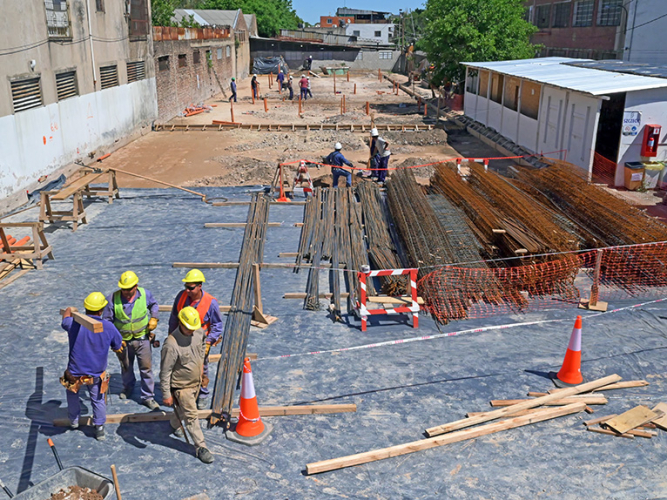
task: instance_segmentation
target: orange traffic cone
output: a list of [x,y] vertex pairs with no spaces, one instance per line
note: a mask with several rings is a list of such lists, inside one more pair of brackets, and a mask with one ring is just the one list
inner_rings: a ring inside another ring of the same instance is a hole
[[581,316],[577,316],[566,353],[562,367],[553,380],[558,387],[579,385],[583,382],[583,377],[581,373],[581,351],[582,329],[582,320]]
[[266,424],[261,419],[254,387],[252,372],[249,358],[245,358],[243,368],[242,386],[241,388],[239,417],[234,432],[228,433],[227,438],[233,441],[249,445],[255,445],[260,443],[268,436],[272,429]]

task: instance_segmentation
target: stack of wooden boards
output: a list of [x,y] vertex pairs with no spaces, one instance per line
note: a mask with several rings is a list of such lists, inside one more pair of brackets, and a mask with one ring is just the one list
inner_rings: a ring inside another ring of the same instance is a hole
[[[584,411],[588,401],[602,402],[605,398],[598,395],[586,394],[596,391],[646,386],[648,382],[640,381],[620,382],[621,376],[611,375],[606,377],[566,389],[555,389],[538,397],[524,400],[507,400],[509,405],[493,411],[474,413],[468,413],[464,419],[426,429],[425,433],[428,438],[373,451],[307,464],[305,473],[313,474],[371,462],[387,458],[403,455],[452,443],[464,441],[486,435]],[[652,422],[657,426],[667,425],[667,417],[662,417],[662,410],[667,408],[662,402],[652,411],[644,407],[639,407],[617,417],[616,421],[607,419],[604,423],[615,425],[617,429],[631,429]],[[481,425],[492,420],[499,421]],[[637,415],[641,411],[642,419]],[[613,435],[618,433],[612,429]],[[633,418],[629,418],[631,411]],[[590,428],[592,424],[588,422]]]
[[652,410],[645,406],[640,405],[619,415],[609,415],[592,420],[584,423],[589,431],[620,437],[632,439],[636,436],[646,438],[652,438],[658,434],[653,429],[658,429],[667,430],[667,403],[659,403]]

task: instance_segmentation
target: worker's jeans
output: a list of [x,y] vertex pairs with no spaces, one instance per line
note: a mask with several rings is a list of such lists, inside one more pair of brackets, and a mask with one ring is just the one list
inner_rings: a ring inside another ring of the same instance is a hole
[[346,186],[351,188],[352,182],[352,176],[350,171],[340,168],[332,167],[333,181],[333,187],[336,188],[338,187],[338,181],[340,177],[346,177]]
[[377,164],[377,169],[378,182],[385,182],[387,174],[388,164],[390,156],[386,156],[384,157],[379,157]]
[[303,100],[307,100],[307,88],[300,88],[300,98]]
[[233,92],[230,98],[229,99],[230,103],[233,99],[233,102],[237,102],[237,96],[236,92]]
[[[101,384],[101,379],[95,376],[95,383],[91,385],[83,385],[82,388],[84,387],[88,390],[93,411],[93,425],[103,425],[106,420],[106,406],[104,400],[104,394],[100,392]],[[71,423],[78,423],[81,411],[79,394],[66,390],[68,410],[68,416]]]
[[173,429],[179,429],[181,420],[193,441],[196,448],[206,447],[202,430],[201,430],[196,402],[199,386],[191,388],[177,389],[172,390],[172,394],[175,399],[174,412],[170,418],[170,423]]
[[127,341],[127,346],[120,355],[118,355],[121,366],[122,381],[124,390],[129,395],[132,391],[135,385],[136,381],[134,370],[134,361],[136,357],[139,366],[141,381],[141,397],[142,401],[154,398],[154,381],[152,371],[152,350],[149,340],[143,338]]

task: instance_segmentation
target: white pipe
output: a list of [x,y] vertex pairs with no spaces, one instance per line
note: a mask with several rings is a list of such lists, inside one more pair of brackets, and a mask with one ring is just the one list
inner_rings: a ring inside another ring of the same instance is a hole
[[93,91],[95,91],[96,77],[96,70],[94,53],[92,33],[92,25],[90,4],[90,0],[87,0],[87,12],[89,33],[89,37],[91,56],[93,75]]

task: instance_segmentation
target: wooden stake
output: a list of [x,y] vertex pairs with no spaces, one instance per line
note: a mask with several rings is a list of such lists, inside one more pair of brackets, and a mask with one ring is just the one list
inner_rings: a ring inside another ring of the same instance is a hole
[[349,69],[346,74],[347,80],[348,83],[350,80]]
[[333,90],[335,96],[337,92],[336,89],[336,74],[334,69],[333,78]]
[[272,89],[272,85],[273,81],[272,72],[268,75],[268,83],[269,89]]
[[112,474],[114,485],[116,492],[117,500],[122,500],[121,492],[120,492],[116,469],[115,464],[112,464],[110,467]]
[[356,93],[357,87],[356,83],[355,82],[354,87],[353,94],[356,95],[357,91]]
[[582,411],[585,405],[581,402],[560,408],[544,409],[528,415],[452,433],[447,435],[430,438],[381,449],[334,459],[317,462],[306,465],[306,473],[311,474],[323,472],[366,463],[403,455],[452,443],[459,442],[502,431],[575,413]]
[[256,262],[253,266],[253,275],[254,289],[255,307],[263,314],[263,307],[261,293],[260,268]]
[[267,99],[265,96],[263,99],[264,103],[264,106],[265,112],[269,113],[268,112],[268,106]]
[[[573,387],[568,388],[561,392],[526,401],[512,406],[489,412],[485,415],[461,420],[427,429],[425,434],[432,436],[449,432],[510,415],[523,410],[541,406],[551,401],[564,398],[565,397],[590,391],[594,389],[620,381],[621,377],[616,374]],[[586,405],[582,403],[582,408]]]
[[301,95],[299,96],[298,105],[298,114],[300,118],[302,114],[302,102]]
[[231,122],[234,123],[235,123],[234,116],[233,102],[231,100],[230,102],[230,106]]
[[365,109],[367,117],[370,113],[370,105],[368,101],[366,103]]
[[428,106],[425,102],[424,107],[424,117],[428,116],[427,115],[428,110]]

